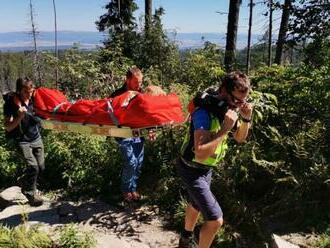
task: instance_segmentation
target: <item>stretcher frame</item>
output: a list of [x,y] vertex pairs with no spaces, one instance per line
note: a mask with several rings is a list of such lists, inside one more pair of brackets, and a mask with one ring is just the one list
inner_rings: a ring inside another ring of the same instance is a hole
[[133,128],[122,126],[119,127],[115,125],[104,125],[90,124],[86,124],[71,122],[65,122],[53,120],[41,120],[41,124],[44,129],[53,130],[63,132],[70,132],[79,133],[87,135],[96,135],[116,137],[125,138],[135,137],[148,135],[150,130],[155,131],[166,128],[171,128],[174,126],[180,125],[178,124],[169,123],[159,126],[153,126],[141,128]]

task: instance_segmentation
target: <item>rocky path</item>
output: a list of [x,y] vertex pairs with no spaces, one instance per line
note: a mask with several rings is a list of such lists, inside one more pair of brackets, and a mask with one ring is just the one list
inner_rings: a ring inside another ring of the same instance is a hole
[[69,223],[74,223],[78,225],[81,230],[91,231],[94,237],[97,241],[97,247],[126,248],[135,248],[162,247],[166,248],[177,247],[178,243],[178,234],[165,228],[166,222],[159,216],[157,207],[145,206],[137,208],[120,208],[111,206],[101,201],[95,200],[90,200],[86,202],[52,201],[46,201],[41,207],[30,207],[27,203],[25,198],[20,192],[20,188],[15,186],[2,191],[0,195],[0,222],[10,226],[18,226],[21,222],[22,214],[28,216],[28,225],[37,224],[48,233],[54,233],[56,228]]
[[[0,223],[13,227],[19,225],[23,216],[28,216],[28,225],[38,224],[40,228],[49,234],[56,236],[57,228],[69,223],[73,223],[77,225],[81,231],[87,231],[92,233],[97,242],[97,248],[172,248],[177,247],[179,238],[178,234],[165,228],[167,223],[160,215],[156,206],[141,206],[138,208],[133,208],[128,206],[122,207],[115,207],[98,200],[92,200],[81,202],[77,202],[49,200],[39,207],[31,207],[27,204],[27,200],[21,193],[19,187],[14,186],[5,190],[0,193]],[[279,235],[272,235],[273,243],[270,247],[279,248],[305,248],[314,247],[318,238],[315,234],[293,233]]]

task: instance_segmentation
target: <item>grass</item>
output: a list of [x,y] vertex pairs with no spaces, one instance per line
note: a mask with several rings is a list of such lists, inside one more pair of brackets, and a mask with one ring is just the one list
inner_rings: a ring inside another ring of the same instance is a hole
[[50,235],[43,231],[41,231],[37,225],[29,227],[25,223],[13,228],[1,225],[0,226],[0,248],[91,248],[95,247],[96,241],[90,233],[80,231],[77,226],[71,224],[63,226],[59,231],[59,238],[53,239]]
[[12,228],[0,225],[0,248],[48,248],[53,247],[53,242],[51,238],[44,232],[38,230],[38,227],[28,227],[24,224]]
[[76,226],[72,224],[68,224],[70,225],[65,225],[60,231],[60,237],[58,240],[58,247],[63,248],[90,248],[95,247],[96,242],[92,235],[90,233],[86,232],[80,232],[77,226]]

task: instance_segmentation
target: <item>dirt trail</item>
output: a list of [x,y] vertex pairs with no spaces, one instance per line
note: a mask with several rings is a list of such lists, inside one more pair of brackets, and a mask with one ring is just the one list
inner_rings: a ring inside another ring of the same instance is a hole
[[11,187],[0,194],[0,197],[9,205],[1,210],[0,215],[0,222],[13,226],[20,224],[22,213],[28,214],[28,225],[40,224],[42,229],[51,234],[54,233],[57,227],[70,223],[74,223],[78,225],[81,230],[87,230],[92,232],[97,241],[97,247],[102,248],[110,247],[113,248],[135,248],[162,247],[166,248],[177,247],[178,243],[178,234],[165,228],[166,222],[163,218],[159,216],[157,207],[153,206],[141,206],[137,208],[129,207],[115,207],[98,200],[91,200],[83,202],[55,201],[46,201],[41,207],[30,207],[21,193],[19,187]]

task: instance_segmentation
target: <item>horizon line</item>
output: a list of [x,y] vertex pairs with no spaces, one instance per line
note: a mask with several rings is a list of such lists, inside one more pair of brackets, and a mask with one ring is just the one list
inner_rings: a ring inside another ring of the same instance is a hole
[[[170,29],[168,30],[164,30],[170,33],[185,34],[194,34],[192,33],[199,34],[226,34],[226,32],[214,31],[204,32],[206,31],[201,31],[183,32],[177,32],[174,30]],[[106,33],[105,31],[89,30],[58,30],[57,32],[81,32],[98,33]],[[29,33],[32,31],[27,31],[21,30],[19,31],[0,31],[0,34],[13,33]],[[55,32],[54,30],[39,30],[41,31],[36,31],[40,33],[43,32]],[[238,34],[242,34],[247,35],[246,31]],[[255,35],[260,35],[259,33],[255,33]]]

